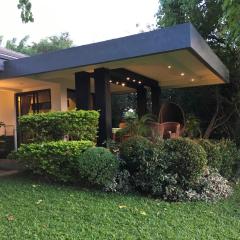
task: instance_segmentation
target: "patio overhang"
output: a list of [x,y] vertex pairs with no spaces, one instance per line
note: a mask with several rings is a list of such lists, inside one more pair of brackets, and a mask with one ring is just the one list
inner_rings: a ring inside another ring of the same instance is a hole
[[[211,85],[227,83],[229,80],[229,74],[228,70],[203,39],[191,24],[187,23],[146,33],[142,33],[135,35],[107,41],[67,49],[45,54],[17,59],[4,62],[4,69],[0,74],[0,79],[10,79],[22,77],[30,77],[33,79],[46,81],[50,80],[59,79],[69,81],[74,81],[74,73],[83,71],[93,73],[94,69],[105,68],[114,71],[122,69],[153,80],[160,86],[164,88],[174,88],[189,87],[205,85]],[[116,89],[123,90],[120,87],[116,86]]]

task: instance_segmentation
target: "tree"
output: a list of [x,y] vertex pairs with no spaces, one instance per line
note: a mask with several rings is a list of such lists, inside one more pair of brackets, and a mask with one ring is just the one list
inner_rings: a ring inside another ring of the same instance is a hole
[[[211,109],[212,113],[204,135],[207,139],[221,127],[221,131],[225,129],[224,135],[230,135],[236,139],[236,127],[239,127],[240,123],[239,119],[240,99],[240,27],[239,29],[240,21],[240,2],[236,0],[159,0],[159,9],[157,15],[158,27],[164,27],[186,22],[192,22],[200,33],[205,39],[216,53],[230,70],[230,85],[215,87],[216,88],[209,87],[205,88],[198,97],[208,101],[208,107]],[[183,90],[182,99],[186,97]],[[197,115],[203,115],[199,111]],[[192,99],[196,98],[194,95]]]
[[33,22],[34,20],[32,12],[32,5],[30,1],[31,0],[19,0],[19,2],[17,6],[21,11],[21,18],[24,23]]
[[65,32],[66,33],[62,33],[58,36],[52,36],[42,39],[38,42],[34,42],[30,44],[28,43],[29,39],[29,36],[26,36],[18,42],[16,38],[7,41],[5,47],[9,49],[29,55],[34,55],[58,50],[68,48],[73,46],[73,41],[69,38],[69,33]]

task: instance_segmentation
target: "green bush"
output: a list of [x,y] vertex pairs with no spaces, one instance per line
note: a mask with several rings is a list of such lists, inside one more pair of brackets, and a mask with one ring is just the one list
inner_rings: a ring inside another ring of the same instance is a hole
[[140,136],[135,136],[137,137],[132,137],[126,141],[124,141],[122,145],[120,147],[120,156],[126,163],[128,171],[132,174],[133,173],[137,172],[140,166],[142,159],[147,159],[149,154],[151,157],[152,151],[152,142],[145,138]]
[[156,196],[164,197],[169,189],[178,189],[178,193],[185,190],[196,181],[203,173],[207,163],[206,157],[206,153],[200,145],[189,139],[172,139],[163,141],[159,141],[153,144],[153,143],[146,139],[141,137],[134,137],[123,143],[120,149],[120,155],[126,163],[126,168],[130,171],[133,183],[137,188],[144,192],[146,192]]
[[236,175],[239,167],[240,159],[240,152],[234,142],[230,140],[225,140],[225,139],[218,141],[213,141],[201,139],[197,141],[205,150],[207,154],[208,166],[209,166],[218,170],[222,176],[228,179],[234,178]]
[[161,195],[162,191],[162,181],[165,175],[162,165],[164,165],[163,160],[160,156],[160,147],[159,143],[157,148],[155,145],[147,139],[143,137],[132,137],[123,143],[120,148],[120,157],[125,161],[127,170],[130,172],[132,180],[134,186],[141,191],[155,195]]
[[235,175],[238,173],[240,165],[240,152],[234,142],[230,140],[222,140],[216,143],[219,147],[221,156],[222,156],[222,163],[220,168],[219,171],[222,176],[228,179],[230,179],[238,176]]
[[71,140],[86,140],[95,141],[97,137],[98,123],[99,116],[99,112],[95,111],[89,111],[81,110],[77,111],[73,110],[74,111],[60,112],[52,112],[36,114],[25,115],[20,117],[19,120],[20,128],[21,132],[24,137],[24,143],[30,143],[50,141],[55,141],[62,140],[65,135],[68,135]]
[[220,145],[210,141],[211,140],[202,139],[197,140],[197,142],[203,147],[207,154],[207,158],[208,166],[215,169],[220,170],[222,165],[223,158],[222,157],[222,153],[220,147]]
[[94,185],[105,186],[109,184],[117,174],[119,163],[115,155],[105,148],[101,147],[92,147],[94,148],[90,148],[83,153],[79,162],[77,168],[81,177],[89,183]]
[[10,157],[15,159],[21,162],[25,167],[33,172],[33,173],[42,175],[47,177],[53,180],[67,182],[73,182],[78,180],[79,173],[78,172],[78,168],[82,153],[89,148],[94,146],[94,143],[90,141],[83,141],[72,141],[64,142],[66,141],[48,142],[39,144],[25,144],[21,145],[17,152],[12,153]]
[[180,178],[182,183],[186,183],[187,185],[193,183],[197,180],[200,175],[202,175],[207,165],[207,155],[204,149],[197,143],[190,139],[186,138],[179,138],[177,139],[171,139],[164,141],[165,159],[170,165],[168,170],[173,174],[178,174],[179,178]]

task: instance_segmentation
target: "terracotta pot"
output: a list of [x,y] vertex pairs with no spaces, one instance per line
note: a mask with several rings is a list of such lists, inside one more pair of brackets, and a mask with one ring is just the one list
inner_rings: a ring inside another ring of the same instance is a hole
[[121,129],[126,128],[126,123],[125,122],[121,122],[119,125],[119,129],[120,127]]

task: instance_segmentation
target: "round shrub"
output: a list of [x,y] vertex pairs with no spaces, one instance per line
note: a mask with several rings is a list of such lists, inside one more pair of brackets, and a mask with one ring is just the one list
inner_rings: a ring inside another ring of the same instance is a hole
[[118,170],[119,164],[118,160],[115,155],[111,153],[108,149],[101,147],[95,147],[87,149],[83,154],[82,154],[80,159],[79,160],[77,170],[78,168],[79,175],[82,179],[93,185],[106,186],[115,176]]
[[222,152],[221,152],[219,144],[214,143],[209,140],[204,139],[200,139],[196,142],[198,143],[203,147],[206,152],[207,156],[207,158],[208,166],[214,168],[218,170],[220,170],[222,165]]
[[126,167],[131,174],[133,174],[138,171],[142,160],[143,159],[149,158],[147,157],[152,154],[152,143],[146,138],[139,136],[135,136],[137,137],[132,137],[127,140],[121,144],[120,149],[120,157],[125,161],[126,165]]
[[168,171],[173,174],[177,174],[180,179],[181,184],[186,184],[188,185],[194,183],[201,174],[203,174],[205,168],[207,164],[207,155],[204,149],[198,144],[192,140],[187,138],[179,138],[177,139],[170,139],[164,141],[164,145],[165,161],[170,164]]

